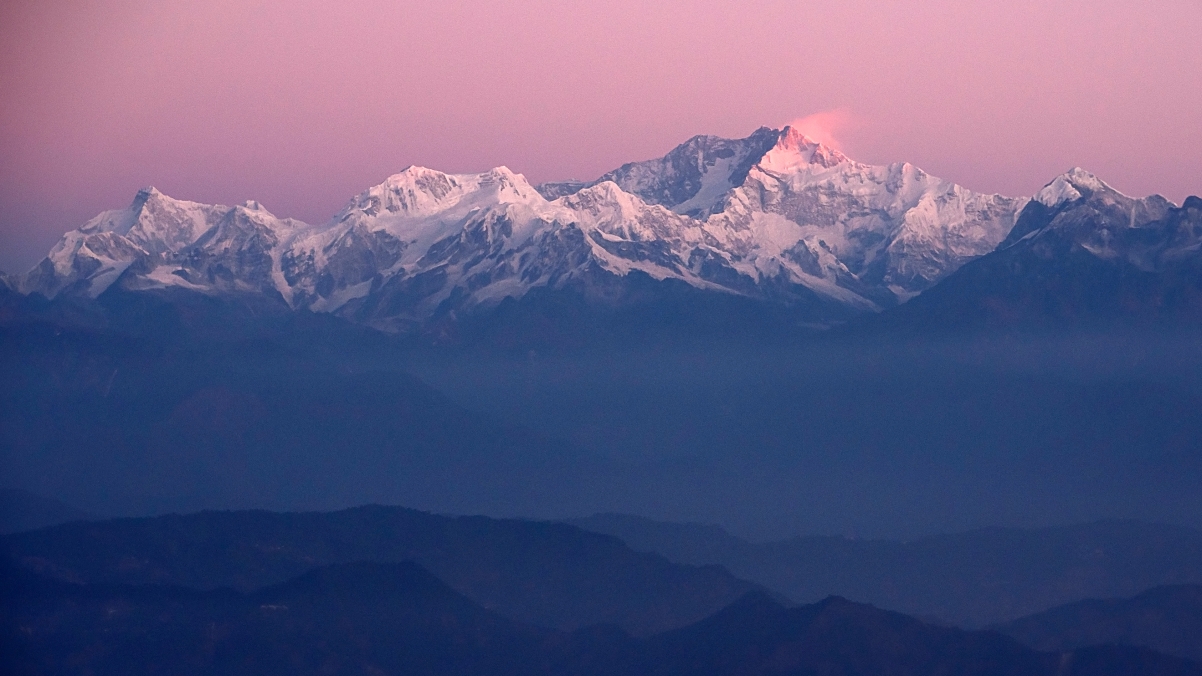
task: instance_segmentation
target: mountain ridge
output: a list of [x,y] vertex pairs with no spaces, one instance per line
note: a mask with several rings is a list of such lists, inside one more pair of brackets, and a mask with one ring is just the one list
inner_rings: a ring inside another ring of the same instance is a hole
[[173,585],[209,590],[228,587],[244,592],[279,583],[324,565],[365,561],[382,563],[412,561],[424,566],[457,591],[485,607],[526,623],[569,631],[596,624],[614,624],[635,635],[645,635],[695,622],[759,586],[739,579],[720,567],[673,564],[659,555],[634,552],[616,538],[557,523],[472,516],[447,516],[405,508],[371,505],[331,512],[218,511],[74,523],[0,536],[0,546],[16,566],[62,581],[108,584]]
[[737,575],[804,603],[835,594],[891,610],[971,627],[985,626],[1043,610],[1052,606],[1099,596],[1129,595],[1160,584],[1202,583],[1202,566],[1192,565],[1202,551],[1202,533],[1189,528],[1137,522],[1111,521],[1037,529],[989,528],[901,541],[812,536],[756,544],[731,535],[718,526],[668,523],[619,514],[600,514],[567,521],[579,527],[619,537],[635,550],[654,552],[681,563],[722,565]]
[[993,253],[967,263],[926,293],[887,316],[875,317],[881,328],[917,327],[956,330],[979,328],[1031,330],[1128,326],[1196,326],[1202,319],[1202,199],[1190,196],[1179,207],[1158,194],[1139,199],[1124,195],[1085,170],[1073,169],[1050,182],[1024,209],[1011,232]]
[[698,622],[644,638],[635,638],[612,626],[592,626],[568,634],[515,621],[465,598],[418,564],[360,562],[320,567],[278,584],[247,593],[226,589],[202,591],[180,587],[66,583],[19,571],[0,571],[0,634],[13,673],[160,673],[341,674],[345,673],[614,675],[640,674],[724,676],[791,673],[872,674],[958,674],[988,676],[1104,676],[1137,673],[1160,676],[1191,676],[1202,672],[1198,664],[1149,650],[1124,646],[1098,646],[1062,652],[1039,652],[999,633],[931,626],[916,619],[833,597],[808,606],[788,607],[752,591]]
[[478,174],[449,174],[411,166],[354,197],[329,222],[318,226],[276,217],[254,201],[231,207],[174,200],[151,188],[140,191],[128,209],[105,212],[68,234],[17,285],[26,294],[98,296],[109,288],[142,291],[175,287],[211,294],[243,292],[277,295],[294,308],[333,313],[388,331],[407,331],[523,296],[531,290],[621,286],[632,272],[660,281],[677,280],[704,291],[743,296],[779,306],[799,306],[807,321],[826,324],[898,304],[933,284],[967,260],[991,250],[1009,230],[1027,199],[976,194],[903,163],[880,167],[863,165],[787,126],[781,130],[762,128],[742,140],[697,135],[660,159],[629,163],[591,182],[533,185],[503,166]]
[[1155,587],[1129,598],[1089,599],[1056,607],[1043,612],[1021,618],[993,628],[1039,650],[1070,650],[1088,645],[1118,643],[1143,647],[1197,661],[1202,660],[1202,585],[1171,585]]

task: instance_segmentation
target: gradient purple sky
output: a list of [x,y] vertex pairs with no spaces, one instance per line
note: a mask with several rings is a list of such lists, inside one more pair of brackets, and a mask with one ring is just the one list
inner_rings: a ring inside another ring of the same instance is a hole
[[535,181],[594,177],[627,161],[657,156],[696,133],[736,136],[816,114],[850,156],[873,164],[905,160],[976,190],[1027,195],[1070,166],[1083,165],[1128,194],[1162,193],[1175,201],[1202,191],[1202,0],[1063,0],[1052,2],[698,0],[573,2],[545,0],[418,0],[264,1],[6,0],[0,14],[0,269],[20,273],[35,263],[60,235],[104,209],[127,206],[139,186],[154,185],[174,197],[227,204],[254,198],[278,215],[323,222],[354,194],[412,163],[462,173],[504,164]]

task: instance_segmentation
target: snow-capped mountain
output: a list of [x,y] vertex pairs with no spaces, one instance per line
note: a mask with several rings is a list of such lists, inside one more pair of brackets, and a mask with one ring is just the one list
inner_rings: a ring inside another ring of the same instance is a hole
[[127,290],[180,287],[208,293],[270,293],[296,308],[335,313],[382,328],[403,330],[431,320],[521,297],[534,288],[585,290],[620,286],[626,279],[676,280],[699,290],[744,296],[779,304],[827,308],[814,321],[887,307],[921,292],[965,263],[994,249],[1008,235],[1027,199],[978,194],[905,164],[863,165],[786,127],[782,130],[761,129],[742,140],[697,136],[658,159],[628,164],[592,182],[547,183],[537,188],[504,167],[479,174],[453,175],[413,166],[356,196],[327,224],[315,226],[276,217],[253,202],[231,208],[173,200],[152,189],[141,191],[130,208],[104,213],[68,235],[19,284],[24,293],[98,295],[114,285]]
[[[1175,210],[1175,205],[1158,194],[1143,199],[1126,196],[1083,169],[1075,168],[1053,180],[1035,195],[1031,209],[1023,214],[1000,248],[1007,249],[1017,246],[1050,255],[1048,245],[1078,247],[1103,260],[1122,258],[1142,269],[1155,270],[1164,260],[1197,254],[1200,240],[1197,232],[1179,223],[1166,223],[1163,219]],[[1184,206],[1184,213],[1195,206],[1198,198],[1190,198]]]
[[1040,326],[1126,322],[1195,323],[1202,318],[1202,198],[1189,197],[1180,208],[1159,195],[1138,199],[1122,194],[1079,167],[1061,175],[1039,191],[1021,213],[1013,230],[995,251],[969,263],[929,291],[895,312],[894,321],[949,326],[981,325]]
[[729,191],[742,183],[751,169],[780,139],[781,131],[762,127],[747,138],[734,140],[711,136],[696,136],[677,147],[661,158],[629,163],[602,176],[592,183],[570,182],[541,184],[537,189],[550,199],[575,192],[584,187],[611,181],[626,192],[637,195],[648,203],[666,206],[677,212],[700,218],[707,216],[715,204]]
[[77,230],[67,233],[42,261],[23,279],[21,290],[53,297],[61,293],[96,297],[120,279],[126,288],[137,289],[176,286],[205,291],[262,291],[278,288],[275,260],[280,242],[305,226],[297,220],[276,218],[254,201],[235,207],[207,205],[173,199],[150,187],[139,192],[129,208],[102,213]]

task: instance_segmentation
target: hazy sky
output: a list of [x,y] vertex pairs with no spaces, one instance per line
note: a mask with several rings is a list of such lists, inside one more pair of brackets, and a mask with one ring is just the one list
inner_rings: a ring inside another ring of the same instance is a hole
[[693,0],[683,1],[342,0],[338,2],[5,0],[0,9],[0,270],[22,271],[36,262],[63,231],[76,227],[100,210],[127,206],[140,186],[154,185],[174,197],[227,204],[254,197],[278,215],[323,222],[354,194],[412,163],[449,171],[478,171],[502,163],[536,181],[594,177],[624,162],[657,156],[696,133],[736,136],[810,116],[811,127],[832,135],[850,156],[872,163],[906,160],[977,190],[1027,195],[1072,165],[1084,166],[1130,194],[1161,193],[1176,201],[1202,190],[1202,0],[1061,0],[1053,2]]

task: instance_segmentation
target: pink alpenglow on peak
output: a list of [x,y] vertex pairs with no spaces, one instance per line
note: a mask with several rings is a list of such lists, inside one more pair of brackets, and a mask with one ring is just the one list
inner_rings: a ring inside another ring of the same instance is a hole
[[850,161],[842,152],[810,137],[797,128],[786,126],[782,131],[777,144],[764,157],[759,164],[765,169],[784,172],[796,170],[806,165],[816,165],[827,168]]

